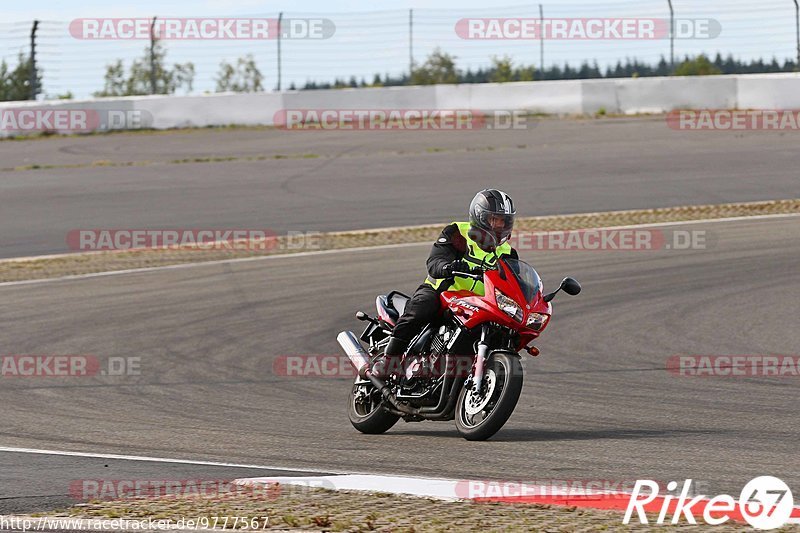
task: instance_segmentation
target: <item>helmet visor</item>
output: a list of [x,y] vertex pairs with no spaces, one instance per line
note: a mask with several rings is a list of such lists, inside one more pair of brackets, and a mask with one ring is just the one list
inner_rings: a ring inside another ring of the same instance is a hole
[[481,228],[493,235],[496,240],[498,245],[501,244],[510,237],[513,227],[515,215],[514,214],[490,212],[486,210],[481,210],[478,214],[478,221]]

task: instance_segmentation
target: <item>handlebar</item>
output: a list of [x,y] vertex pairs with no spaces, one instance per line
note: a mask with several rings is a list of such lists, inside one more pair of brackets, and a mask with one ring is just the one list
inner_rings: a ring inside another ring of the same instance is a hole
[[458,276],[465,277],[481,281],[483,280],[483,272],[486,272],[481,268],[480,273],[474,272],[468,272],[454,271],[452,275]]

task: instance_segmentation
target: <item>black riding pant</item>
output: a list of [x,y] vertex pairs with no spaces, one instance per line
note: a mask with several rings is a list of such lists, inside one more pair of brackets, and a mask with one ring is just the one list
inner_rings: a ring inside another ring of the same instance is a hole
[[393,336],[398,339],[408,343],[421,331],[424,326],[432,321],[438,314],[441,308],[440,297],[440,293],[428,284],[422,284],[416,290],[407,304],[403,314],[399,319],[393,331]]

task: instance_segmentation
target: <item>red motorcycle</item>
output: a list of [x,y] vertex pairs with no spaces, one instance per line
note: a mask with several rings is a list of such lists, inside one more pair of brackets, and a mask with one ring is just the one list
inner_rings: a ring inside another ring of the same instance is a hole
[[355,317],[369,323],[360,337],[369,347],[367,351],[351,331],[341,332],[336,339],[358,372],[349,400],[349,417],[353,426],[362,433],[377,434],[387,431],[402,417],[406,422],[428,420],[455,420],[457,430],[466,440],[485,440],[494,435],[512,415],[522,389],[523,373],[519,352],[524,349],[535,357],[539,350],[529,344],[546,329],[552,314],[551,301],[560,290],[576,296],[582,288],[574,278],[565,278],[556,291],[543,295],[541,280],[534,268],[520,260],[503,257],[496,259],[494,266],[483,266],[475,271],[458,274],[484,283],[483,297],[468,291],[446,291],[441,294],[443,311],[438,320],[424,328],[410,343],[397,370],[384,381],[371,373],[372,364],[383,352],[394,326],[410,297],[395,291],[376,299],[378,318],[359,311]]

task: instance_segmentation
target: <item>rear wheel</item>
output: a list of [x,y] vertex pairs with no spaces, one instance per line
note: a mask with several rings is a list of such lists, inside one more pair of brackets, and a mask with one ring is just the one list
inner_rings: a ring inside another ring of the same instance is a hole
[[471,386],[462,389],[457,400],[455,421],[458,432],[467,440],[485,440],[493,436],[505,423],[514,411],[521,392],[523,381],[523,371],[519,357],[509,353],[495,352],[488,359],[480,392],[475,392]]
[[349,397],[348,413],[351,424],[359,431],[366,434],[380,434],[386,432],[399,420],[399,416],[391,414],[382,408],[380,396],[371,383],[360,383],[357,377]]

